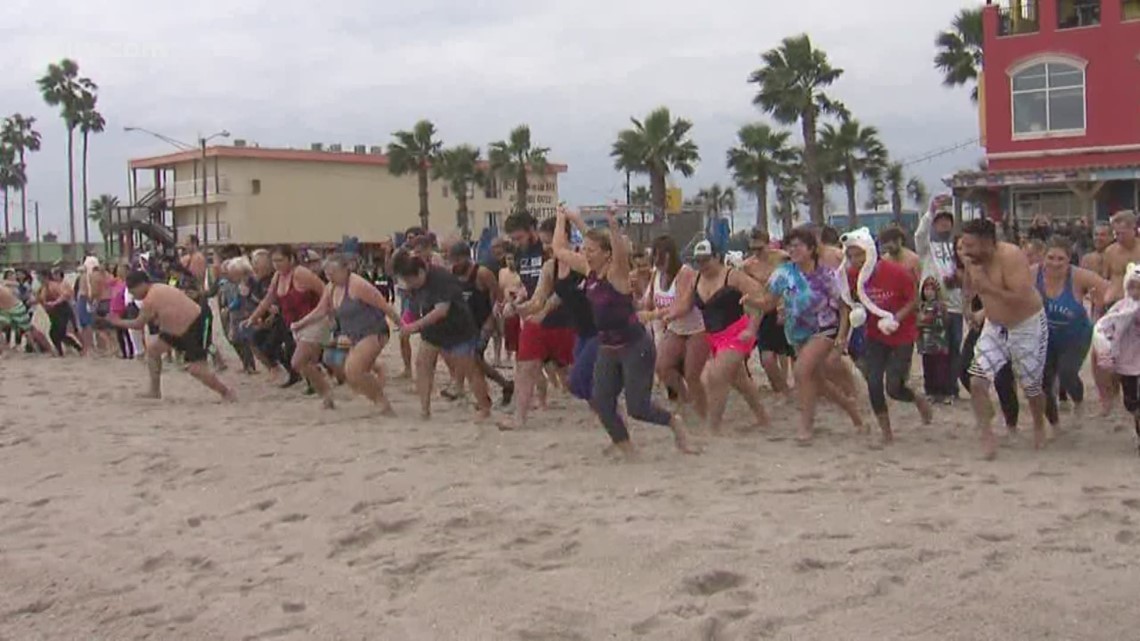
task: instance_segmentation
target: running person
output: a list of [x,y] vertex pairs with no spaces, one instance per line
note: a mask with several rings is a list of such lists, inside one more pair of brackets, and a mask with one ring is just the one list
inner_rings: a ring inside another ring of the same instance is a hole
[[398,324],[400,317],[378,289],[361,276],[350,271],[351,261],[347,256],[336,254],[324,261],[324,271],[329,281],[316,308],[303,318],[291,325],[291,332],[302,333],[308,327],[329,317],[335,318],[338,336],[344,338],[350,346],[344,361],[344,376],[351,388],[377,405],[384,416],[396,416],[394,411],[384,392],[383,380],[374,372],[376,362],[388,341],[390,334],[387,318]]
[[[708,374],[708,424],[711,432],[719,435],[730,387],[743,396],[754,416],[758,429],[766,430],[769,426],[769,420],[761,400],[759,390],[748,377],[746,362],[756,342],[756,333],[759,326],[759,315],[752,316],[745,313],[743,298],[748,295],[754,299],[763,292],[762,286],[743,271],[727,267],[714,250],[709,240],[702,240],[694,248],[693,256],[698,266],[689,303],[699,309],[702,316],[711,357]],[[691,308],[680,302],[663,318],[667,323],[686,314]]]
[[1046,400],[1045,412],[1047,420],[1055,427],[1058,423],[1058,387],[1068,395],[1079,415],[1084,396],[1084,386],[1080,376],[1080,369],[1090,349],[1093,333],[1093,323],[1084,305],[1086,297],[1092,297],[1094,309],[1101,306],[1110,283],[1092,271],[1070,265],[1071,243],[1066,237],[1056,236],[1050,242],[1042,264],[1033,269],[1035,285],[1043,301],[1049,329],[1047,352],[1043,383]]
[[[1140,263],[1140,240],[1137,236],[1137,215],[1132,211],[1124,210],[1113,215],[1110,222],[1115,240],[1104,252],[1102,276],[1110,280],[1111,286],[1104,300],[1106,308],[1124,298],[1124,280],[1129,263]],[[1117,376],[1109,372],[1094,370],[1099,376],[1098,384],[1102,405],[1102,416],[1108,416],[1112,409],[1115,398],[1119,392],[1119,382]]]
[[655,355],[652,339],[642,324],[638,323],[630,283],[630,261],[628,241],[622,234],[612,210],[607,211],[610,234],[595,230],[586,231],[582,254],[575,253],[569,245],[566,211],[559,207],[552,243],[556,260],[587,276],[586,289],[598,334],[599,351],[594,373],[591,405],[611,438],[613,449],[632,459],[635,453],[625,422],[617,410],[618,397],[625,390],[627,413],[635,419],[670,427],[677,447],[682,453],[694,453],[680,419],[652,402],[652,392]]
[[[661,236],[655,240],[652,246],[653,269],[645,297],[645,305],[649,310],[639,313],[639,319],[655,328],[657,354],[655,369],[657,376],[677,397],[681,403],[690,403],[701,420],[707,420],[707,393],[701,378],[709,356],[709,346],[701,313],[692,304],[692,295],[697,273],[693,268],[682,263],[677,245],[670,236]],[[689,310],[667,322],[663,319],[676,307]]]
[[402,324],[400,332],[404,335],[420,334],[422,339],[415,366],[416,385],[421,404],[421,418],[428,419],[431,415],[431,395],[437,361],[441,353],[451,364],[456,373],[470,380],[479,418],[485,419],[490,417],[490,400],[486,380],[474,355],[480,344],[479,330],[470,309],[464,303],[462,286],[447,269],[429,265],[426,259],[401,249],[393,258],[393,273],[400,279],[411,294],[412,309],[417,320]]
[[1096,324],[1094,339],[1097,344],[1097,351],[1105,368],[1119,376],[1125,408],[1133,417],[1134,430],[1140,445],[1140,262],[1127,265],[1123,281],[1125,296],[1112,307]]
[[[778,306],[774,311],[763,315],[757,334],[757,350],[760,355],[760,362],[774,391],[783,394],[790,394],[791,390],[787,381],[787,361],[794,356],[794,350],[787,341],[784,324],[782,306]],[[767,232],[757,229],[752,232],[750,242],[751,255],[744,262],[743,269],[762,285],[768,282],[775,269],[789,259],[787,253],[781,250],[774,250],[769,247],[770,238]]]
[[78,353],[83,354],[83,345],[67,332],[74,318],[70,296],[70,291],[63,281],[62,274],[57,270],[51,270],[46,274],[37,297],[38,301],[49,317],[50,325],[48,336],[58,356],[64,356],[64,344],[73,347]]
[[[49,340],[32,323],[31,313],[23,301],[7,287],[0,285],[0,328],[22,333],[30,338],[38,348],[49,353],[53,351]],[[7,347],[7,341],[0,341],[0,353]]]
[[237,400],[234,392],[219,380],[206,364],[208,356],[207,345],[208,331],[212,318],[209,308],[195,301],[177,288],[159,283],[151,283],[149,275],[141,271],[133,271],[126,277],[126,284],[132,295],[143,304],[140,315],[134,321],[111,317],[108,322],[119,328],[141,330],[154,320],[159,330],[157,339],[146,350],[150,386],[145,398],[161,398],[162,355],[171,350],[180,350],[187,364],[187,372],[228,401]]
[[1026,255],[1015,245],[998,241],[994,223],[986,218],[968,221],[963,227],[961,243],[966,269],[965,289],[981,297],[986,321],[974,350],[973,362],[970,368],[971,380],[971,399],[976,419],[982,434],[984,455],[989,461],[996,457],[998,443],[992,429],[993,407],[989,392],[994,378],[1006,363],[1012,362],[1015,374],[1028,400],[1033,418],[1036,448],[1043,447],[1046,439],[1044,391],[1042,387],[1048,342],[1048,324],[1041,298],[1034,285]]
[[[461,241],[454,244],[449,250],[452,274],[458,278],[463,289],[463,296],[473,315],[476,325],[480,331],[480,345],[475,354],[476,362],[487,378],[493,381],[502,388],[502,406],[509,404],[514,393],[514,385],[503,376],[503,374],[486,362],[485,351],[495,331],[496,320],[493,313],[495,308],[501,301],[501,296],[496,275],[487,267],[472,262],[469,244]],[[461,375],[456,377],[457,392],[462,392],[464,380]]]

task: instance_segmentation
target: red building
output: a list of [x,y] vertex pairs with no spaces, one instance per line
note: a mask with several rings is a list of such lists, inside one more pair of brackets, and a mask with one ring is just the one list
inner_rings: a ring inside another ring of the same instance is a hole
[[979,80],[979,112],[982,143],[986,151],[986,170],[956,174],[947,181],[958,198],[982,203],[990,217],[1003,221],[1013,215],[1021,226],[1038,213],[1051,214],[1055,220],[1071,219],[1104,220],[1114,211],[1140,208],[1140,0],[1011,0],[1000,6],[989,1],[984,9],[984,72]]

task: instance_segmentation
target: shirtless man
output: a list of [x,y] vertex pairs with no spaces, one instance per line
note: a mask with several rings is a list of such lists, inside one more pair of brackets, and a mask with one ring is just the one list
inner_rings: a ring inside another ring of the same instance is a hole
[[897,263],[908,269],[914,278],[916,283],[921,282],[922,264],[919,255],[905,246],[905,239],[904,232],[896,226],[886,228],[879,232],[878,237],[881,253],[881,259]]
[[[31,312],[24,303],[9,287],[0,285],[0,329],[9,329],[22,332],[27,335],[30,339],[40,350],[50,354],[54,353],[51,344],[41,331],[32,324],[32,316]],[[7,340],[0,339],[0,355],[8,348]]]
[[165,284],[153,283],[145,272],[133,271],[126,277],[126,284],[132,296],[143,303],[140,315],[134,320],[110,318],[110,324],[123,329],[141,330],[152,321],[156,322],[159,330],[156,341],[148,346],[146,354],[151,387],[144,398],[161,398],[162,355],[174,349],[182,352],[190,374],[227,401],[237,400],[234,392],[217,378],[207,365],[207,341],[212,317],[208,308],[193,300],[181,290]]
[[1092,239],[1093,245],[1093,250],[1080,258],[1080,267],[1094,272],[1105,278],[1104,265],[1104,256],[1107,249],[1113,242],[1113,234],[1112,227],[1108,224],[1102,223],[1098,223],[1095,228]]
[[188,238],[188,247],[186,252],[181,258],[181,264],[185,268],[192,274],[197,281],[197,286],[200,291],[205,291],[206,287],[206,281],[207,261],[205,255],[201,252],[198,237],[192,234]]
[[[774,391],[791,395],[791,391],[788,382],[788,374],[791,358],[794,354],[794,349],[788,344],[784,329],[783,310],[779,307],[772,312],[763,316],[757,334],[757,351],[759,352],[761,365]],[[750,253],[742,265],[743,271],[760,283],[766,285],[775,269],[781,264],[789,260],[788,254],[782,250],[771,248],[769,232],[759,229],[753,229],[749,245]]]
[[998,443],[992,429],[994,411],[989,392],[995,376],[1010,361],[1030,406],[1034,424],[1035,446],[1040,449],[1045,443],[1045,398],[1042,385],[1047,353],[1048,325],[1041,298],[1034,285],[1026,256],[1016,245],[998,241],[994,222],[984,218],[970,221],[962,227],[961,251],[966,267],[965,287],[968,292],[977,294],[982,300],[986,322],[975,348],[969,372],[971,376],[971,399],[976,419],[981,430],[985,458],[990,461],[996,457]]
[[844,253],[839,241],[839,235],[837,229],[826,225],[818,229],[817,236],[819,243],[819,263],[837,271],[844,260]]

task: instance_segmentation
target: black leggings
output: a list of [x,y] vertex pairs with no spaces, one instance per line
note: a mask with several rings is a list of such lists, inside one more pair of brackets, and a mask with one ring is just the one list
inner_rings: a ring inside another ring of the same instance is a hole
[[[997,393],[1002,413],[1008,427],[1017,427],[1019,415],[1019,401],[1011,362],[1007,364],[1000,370],[993,381],[993,385]],[[980,330],[971,329],[967,335],[962,348],[962,362],[959,374],[962,384],[970,390],[970,375],[967,368],[972,364],[974,348],[980,335]]]
[[136,355],[134,343],[129,331],[124,329],[118,329],[116,333],[118,341],[121,357],[128,360],[133,359]]
[[1136,435],[1140,440],[1140,377],[1134,376],[1120,375],[1120,381],[1123,400],[1126,410],[1133,415],[1134,421],[1134,427]]
[[280,316],[276,316],[269,327],[257,331],[254,335],[254,346],[262,353],[272,366],[280,365],[292,375],[295,374],[292,368],[291,363],[296,347],[294,337]]
[[74,317],[70,304],[62,303],[47,309],[50,322],[49,339],[60,357],[64,355],[63,345],[72,346],[76,351],[82,352],[82,345],[73,337],[68,335],[68,327],[74,323]]
[[672,418],[669,412],[658,406],[652,401],[652,389],[656,356],[653,342],[646,331],[641,336],[621,348],[599,348],[597,360],[594,367],[593,390],[590,403],[615,444],[629,441],[628,430],[624,420],[617,410],[618,399],[624,388],[626,400],[626,409],[631,418],[659,425],[669,425]]
[[914,347],[913,343],[894,347],[872,340],[868,340],[865,353],[859,364],[867,384],[871,405],[875,414],[883,415],[888,412],[886,396],[901,402],[913,403],[916,399],[914,392],[906,385],[909,378]]

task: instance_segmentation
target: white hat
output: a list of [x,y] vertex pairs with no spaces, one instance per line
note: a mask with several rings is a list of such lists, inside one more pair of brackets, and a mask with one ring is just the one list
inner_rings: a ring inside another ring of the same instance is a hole
[[695,259],[700,258],[710,257],[715,255],[711,242],[707,239],[698,242],[694,247],[693,256]]
[[100,262],[97,257],[93,256],[87,256],[83,262],[83,266],[87,271],[91,271],[100,267]]

